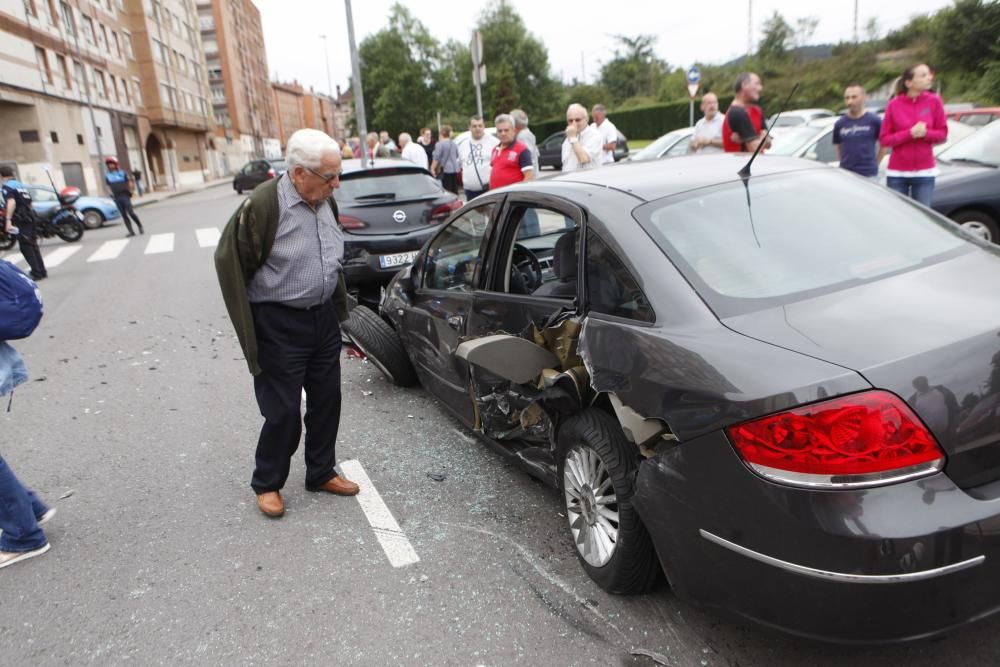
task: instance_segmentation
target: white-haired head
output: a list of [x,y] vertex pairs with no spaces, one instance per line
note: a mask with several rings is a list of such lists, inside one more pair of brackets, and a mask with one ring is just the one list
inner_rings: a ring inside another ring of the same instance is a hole
[[290,168],[301,166],[312,169],[319,168],[324,153],[333,153],[340,154],[341,150],[338,144],[332,137],[321,131],[313,129],[300,129],[293,133],[287,142],[286,153],[286,161]]
[[526,113],[521,109],[514,109],[508,114],[514,119],[515,126],[518,130],[527,128],[529,124],[529,119]]
[[589,120],[589,114],[586,108],[581,104],[577,103],[573,103],[568,106],[566,113],[568,119],[570,115],[582,114],[585,121]]
[[399,135],[398,140],[398,144],[400,148],[404,147],[412,141],[412,138],[410,134],[406,132],[404,132]]

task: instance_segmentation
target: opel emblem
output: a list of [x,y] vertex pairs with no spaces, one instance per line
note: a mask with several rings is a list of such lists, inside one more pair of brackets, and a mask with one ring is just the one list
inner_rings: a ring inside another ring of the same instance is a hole
[[406,213],[402,210],[397,210],[392,215],[393,219],[396,223],[401,224],[406,221]]

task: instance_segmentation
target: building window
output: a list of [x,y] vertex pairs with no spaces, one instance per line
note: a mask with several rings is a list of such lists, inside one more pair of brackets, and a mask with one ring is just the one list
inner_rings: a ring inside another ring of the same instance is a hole
[[57,12],[55,4],[55,0],[47,0],[48,10],[48,21],[51,26],[57,26]]
[[61,18],[67,33],[71,36],[76,36],[76,27],[72,10],[67,2],[64,0],[60,2],[60,8]]
[[59,143],[59,140],[58,133],[54,131],[53,130],[50,134],[51,141],[54,143]]
[[100,31],[98,35],[101,48],[106,51],[110,51],[110,41],[109,41],[106,27],[102,24],[100,27]]
[[36,143],[40,141],[39,132],[36,130],[22,130],[19,132],[22,143]]
[[82,134],[78,134],[76,135],[79,146],[84,144],[84,138]]
[[111,32],[113,41],[116,54],[118,58],[122,58],[122,52],[120,39],[118,33],[114,31]]
[[98,96],[103,99],[108,99],[108,95],[104,73],[100,70],[94,69],[94,75],[95,86],[97,89]]
[[85,41],[92,45],[96,45],[93,22],[91,18],[84,15],[82,18],[82,30]]
[[44,80],[49,84],[53,83],[52,73],[48,61],[46,51],[42,47],[35,46],[36,58],[39,68]]
[[110,88],[113,93],[114,98],[116,103],[120,103],[121,101],[117,85],[117,81],[115,77],[109,73],[109,78]]
[[128,84],[124,78],[121,81],[121,86],[124,96],[126,104],[130,106],[132,105],[132,102]]
[[122,39],[126,55],[130,59],[134,60],[135,58],[132,41],[131,34],[126,31],[122,31]]
[[64,85],[67,90],[72,90],[71,76],[68,63],[65,57],[57,54],[56,56],[58,65],[63,77]]
[[143,106],[143,99],[140,78],[133,78],[133,90],[136,106]]
[[30,17],[38,18],[37,9],[34,0],[24,0],[24,4],[25,10]]
[[152,39],[152,48],[154,59],[154,61],[160,64],[166,65],[166,61],[164,57],[163,45],[157,39]]
[[175,95],[172,87],[161,83],[161,102],[163,106],[173,109],[176,108]]

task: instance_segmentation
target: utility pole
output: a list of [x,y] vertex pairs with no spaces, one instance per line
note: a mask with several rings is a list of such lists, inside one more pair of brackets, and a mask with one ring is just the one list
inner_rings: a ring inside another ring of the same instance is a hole
[[[483,75],[485,71],[482,60],[483,54],[483,49],[481,33],[478,31],[474,31],[470,44],[470,53],[473,64],[473,79],[476,93],[477,109],[477,113],[483,117],[481,88],[483,83]],[[440,127],[440,118],[438,123]]]
[[329,59],[327,35],[323,34],[318,36],[324,41],[324,48],[326,64],[326,68],[328,81],[328,94],[332,100],[333,96],[333,90]]
[[753,49],[753,30],[752,7],[752,0],[748,0],[748,26],[747,57],[748,61],[752,57]]
[[854,14],[853,33],[855,45],[859,42],[858,21],[858,16],[859,0],[854,0]]
[[356,119],[362,148],[364,149],[367,132],[367,128],[358,54],[356,45],[351,4],[351,0],[345,0],[345,4],[352,69],[352,85],[354,89]]

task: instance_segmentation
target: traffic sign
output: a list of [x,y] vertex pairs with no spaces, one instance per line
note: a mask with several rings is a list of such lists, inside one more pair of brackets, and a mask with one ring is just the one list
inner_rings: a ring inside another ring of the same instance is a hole
[[700,71],[697,66],[693,66],[688,69],[686,74],[688,83],[695,85],[700,82]]

